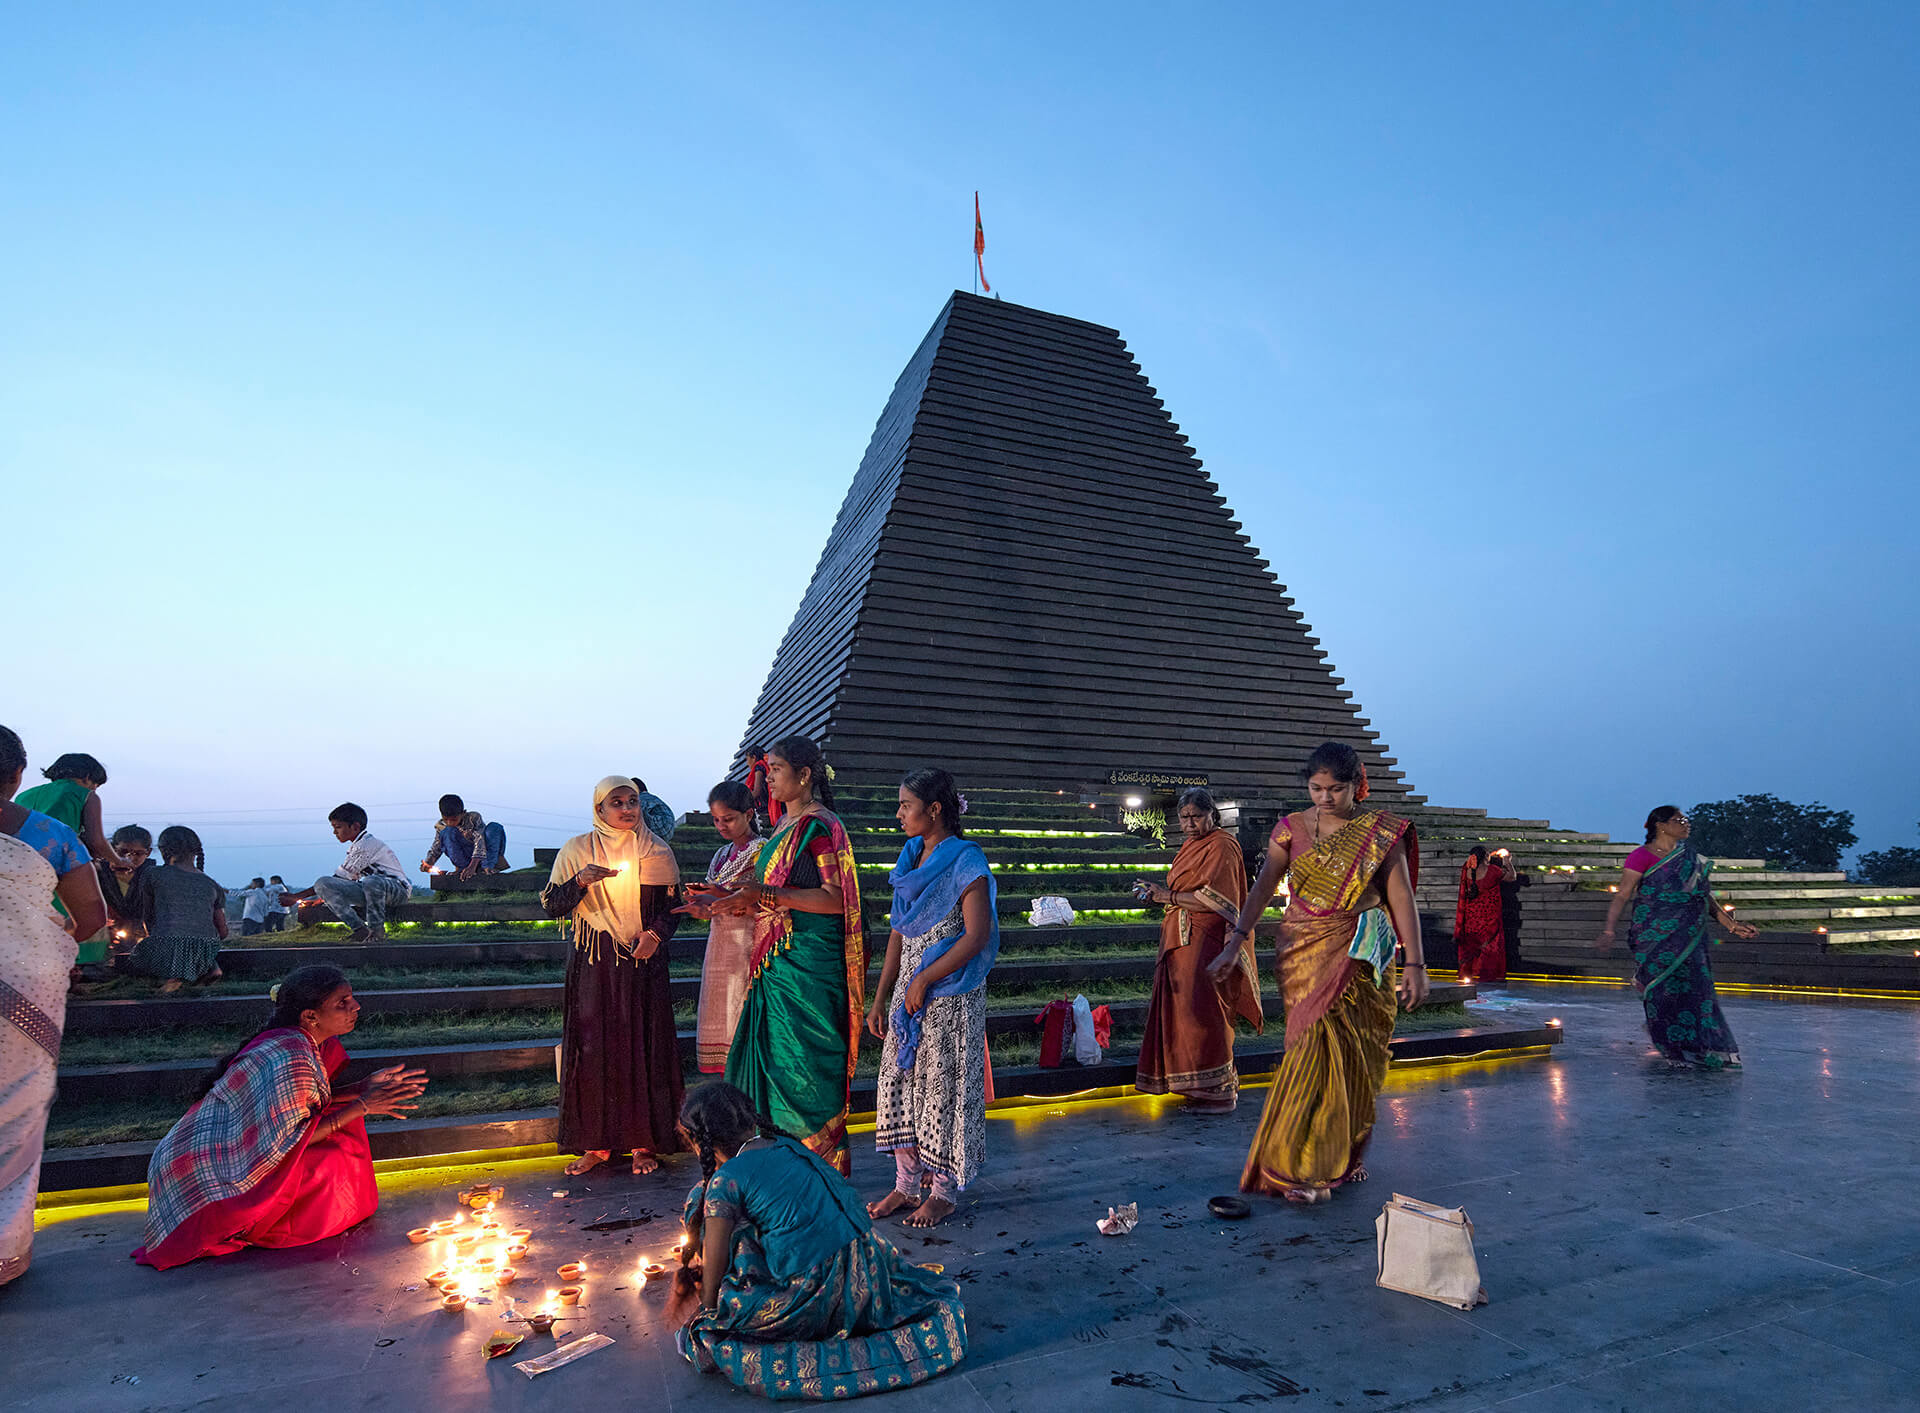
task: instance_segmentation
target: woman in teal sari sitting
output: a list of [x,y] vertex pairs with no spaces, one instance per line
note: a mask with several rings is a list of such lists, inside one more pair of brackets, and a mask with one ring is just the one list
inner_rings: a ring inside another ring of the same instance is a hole
[[1670,1065],[1714,1069],[1740,1067],[1737,1045],[1719,1006],[1707,954],[1711,919],[1716,914],[1734,936],[1751,939],[1758,929],[1738,921],[1713,896],[1710,883],[1712,861],[1701,857],[1689,840],[1690,822],[1676,806],[1666,805],[1653,810],[1646,821],[1646,843],[1629,854],[1598,945],[1603,951],[1613,945],[1620,914],[1632,907],[1628,941],[1637,963],[1635,983],[1642,997],[1650,1036]]
[[956,1283],[912,1262],[873,1229],[854,1189],[811,1150],[766,1122],[739,1088],[714,1081],[689,1094],[681,1113],[681,1132],[700,1157],[704,1177],[686,1203],[683,1289],[698,1262],[699,1308],[677,1334],[678,1349],[701,1372],[720,1372],[742,1389],[772,1398],[837,1399],[907,1387],[943,1373],[966,1357],[964,1313]]
[[756,876],[729,889],[692,884],[696,913],[753,916],[754,940],[747,992],[726,1063],[725,1078],[784,1131],[795,1135],[844,1175],[851,1174],[846,1122],[864,1012],[865,953],[858,876],[846,830],[831,812],[832,790],[827,764],[813,741],[796,735],[779,741],[767,752],[767,789],[785,808],[779,827],[761,848]]

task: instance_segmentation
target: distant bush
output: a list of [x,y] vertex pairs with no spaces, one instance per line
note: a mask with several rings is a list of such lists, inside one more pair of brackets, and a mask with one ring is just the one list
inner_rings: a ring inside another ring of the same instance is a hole
[[1866,852],[1861,855],[1856,871],[1856,880],[1874,884],[1911,886],[1920,885],[1920,847],[1894,846],[1883,850]]
[[1798,805],[1765,793],[1694,805],[1689,813],[1692,842],[1701,853],[1722,858],[1760,858],[1773,865],[1799,871],[1833,871],[1842,854],[1857,841],[1851,812],[1830,810],[1818,804]]

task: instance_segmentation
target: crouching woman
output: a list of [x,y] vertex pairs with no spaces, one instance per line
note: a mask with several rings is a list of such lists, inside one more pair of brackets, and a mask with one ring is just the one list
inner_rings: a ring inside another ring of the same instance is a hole
[[681,1131],[699,1154],[705,1179],[688,1195],[684,1260],[699,1261],[699,1308],[676,1336],[681,1354],[703,1372],[720,1372],[741,1389],[772,1398],[841,1399],[919,1384],[959,1364],[966,1352],[964,1313],[955,1282],[915,1264],[873,1230],[860,1197],[843,1177],[806,1146],[763,1121],[742,1090],[714,1081],[690,1093],[681,1111]]
[[280,1248],[306,1245],[338,1234],[373,1214],[379,1201],[364,1121],[369,1114],[398,1115],[409,1110],[427,1083],[423,1071],[390,1066],[349,1087],[332,1084],[348,1059],[339,1038],[354,1029],[360,1007],[343,972],[327,966],[306,966],[293,971],[274,991],[275,1010],[264,1028],[219,1064],[192,1107],[161,1141],[150,1160],[146,1244],[131,1254],[137,1262],[162,1269],[252,1246]]

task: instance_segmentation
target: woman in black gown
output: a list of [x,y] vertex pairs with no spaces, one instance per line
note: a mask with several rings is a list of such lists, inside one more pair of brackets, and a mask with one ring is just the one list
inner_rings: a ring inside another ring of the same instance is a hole
[[572,838],[560,849],[541,899],[548,916],[572,919],[573,943],[566,972],[558,1147],[580,1155],[565,1171],[575,1176],[608,1161],[615,1152],[630,1152],[635,1175],[657,1170],[656,1154],[681,1148],[676,1126],[683,1086],[668,974],[668,948],[681,898],[677,865],[670,848],[646,829],[637,785],[628,777],[608,776],[594,788],[594,831]]

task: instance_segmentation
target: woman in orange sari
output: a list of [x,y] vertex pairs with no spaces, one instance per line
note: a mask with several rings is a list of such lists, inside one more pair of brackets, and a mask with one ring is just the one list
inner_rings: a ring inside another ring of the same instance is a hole
[[[1367,1179],[1361,1156],[1374,1124],[1376,1093],[1386,1077],[1395,1015],[1395,952],[1406,954],[1396,990],[1406,1009],[1417,1007],[1429,991],[1414,891],[1418,870],[1418,840],[1412,824],[1380,811],[1359,808],[1367,796],[1366,773],[1354,749],[1331,741],[1316,749],[1305,770],[1312,808],[1283,817],[1273,832],[1265,862],[1227,942],[1247,938],[1285,873],[1290,889],[1278,959],[1286,1017],[1285,1051],[1242,1175],[1242,1191],[1275,1193],[1303,1204],[1328,1200],[1337,1186]],[[1223,975],[1233,957],[1225,955],[1210,970]]]
[[1252,938],[1241,936],[1222,980],[1217,985],[1207,970],[1226,950],[1228,926],[1236,919],[1246,895],[1245,870],[1237,837],[1220,829],[1220,814],[1207,790],[1197,787],[1186,790],[1178,801],[1178,821],[1187,840],[1173,862],[1166,885],[1137,880],[1135,893],[1167,908],[1134,1087],[1144,1093],[1183,1095],[1188,1109],[1199,1114],[1229,1114],[1237,1107],[1238,1080],[1233,1051],[1235,1017],[1260,1030],[1263,1024]]

